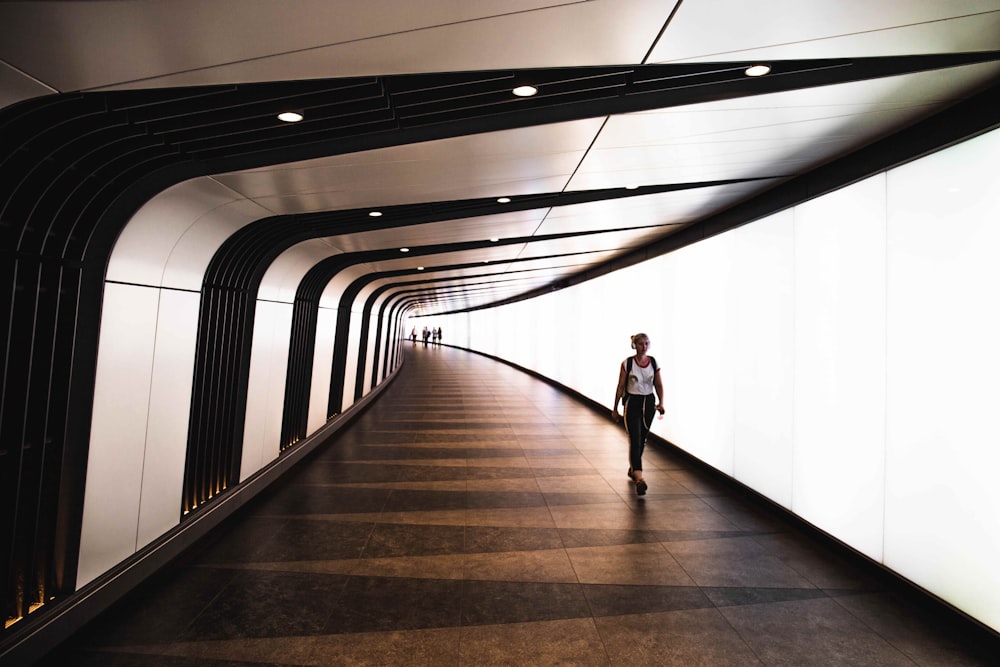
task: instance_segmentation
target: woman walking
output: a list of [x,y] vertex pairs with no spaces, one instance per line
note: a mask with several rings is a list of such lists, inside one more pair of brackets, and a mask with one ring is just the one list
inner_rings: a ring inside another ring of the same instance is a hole
[[645,495],[648,485],[643,478],[642,463],[642,456],[645,444],[655,412],[664,413],[662,379],[655,359],[647,354],[650,344],[649,337],[642,332],[631,336],[631,346],[637,353],[623,361],[621,365],[612,413],[615,423],[621,418],[618,412],[619,401],[623,401],[623,410],[626,430],[629,440],[629,463],[628,476],[635,482],[637,496]]

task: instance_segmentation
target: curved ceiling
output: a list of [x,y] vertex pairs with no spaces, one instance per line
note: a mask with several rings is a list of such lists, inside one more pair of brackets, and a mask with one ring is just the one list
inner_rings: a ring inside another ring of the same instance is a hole
[[[107,267],[109,277],[130,281],[133,271],[157,271],[157,283],[195,289],[214,272],[288,300],[309,270],[325,262],[409,296],[411,306],[424,314],[481,307],[544,289],[641,249],[996,85],[1000,64],[1000,0],[941,3],[773,0],[763,3],[642,0],[541,1],[412,3],[405,0],[355,2],[176,1],[168,2],[4,3],[0,8],[0,91],[7,135],[16,146],[4,163],[5,213],[29,221],[8,242],[17,249],[79,262],[130,242],[129,218],[148,232],[132,235],[132,255]],[[768,62],[772,73],[752,79],[743,70],[754,62]],[[539,90],[533,98],[514,97],[510,90],[528,82]],[[300,123],[282,123],[275,116],[288,109],[304,114]]]

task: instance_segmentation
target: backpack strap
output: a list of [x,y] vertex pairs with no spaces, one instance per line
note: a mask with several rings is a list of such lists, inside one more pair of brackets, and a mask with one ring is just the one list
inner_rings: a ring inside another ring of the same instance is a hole
[[[631,374],[634,357],[630,356],[627,360],[626,365],[626,373]],[[654,374],[658,370],[658,366],[654,356],[649,355],[649,359],[651,360],[654,370]]]

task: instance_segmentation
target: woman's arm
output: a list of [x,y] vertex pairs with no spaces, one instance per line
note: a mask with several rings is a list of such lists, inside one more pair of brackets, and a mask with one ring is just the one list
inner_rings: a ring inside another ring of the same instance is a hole
[[620,370],[612,412],[614,421],[618,421],[620,417],[618,410],[618,405],[624,396],[626,377],[626,373],[624,363],[621,364]]
[[661,414],[665,413],[665,409],[663,405],[664,399],[664,393],[660,370],[658,367],[654,374],[654,387],[659,402],[655,409]]

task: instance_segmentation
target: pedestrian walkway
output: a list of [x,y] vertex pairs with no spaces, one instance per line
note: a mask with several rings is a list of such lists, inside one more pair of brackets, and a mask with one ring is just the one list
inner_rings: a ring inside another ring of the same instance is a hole
[[[956,632],[932,621],[929,616],[750,497],[664,448],[649,446],[645,459],[649,493],[638,499],[627,475],[627,443],[621,427],[537,379],[487,358],[448,347],[406,344],[406,361],[397,379],[364,414],[231,520],[214,537],[75,636],[45,662],[55,665],[133,666],[340,665],[913,665],[981,665]],[[612,399],[618,369],[607,369],[608,401]]]

